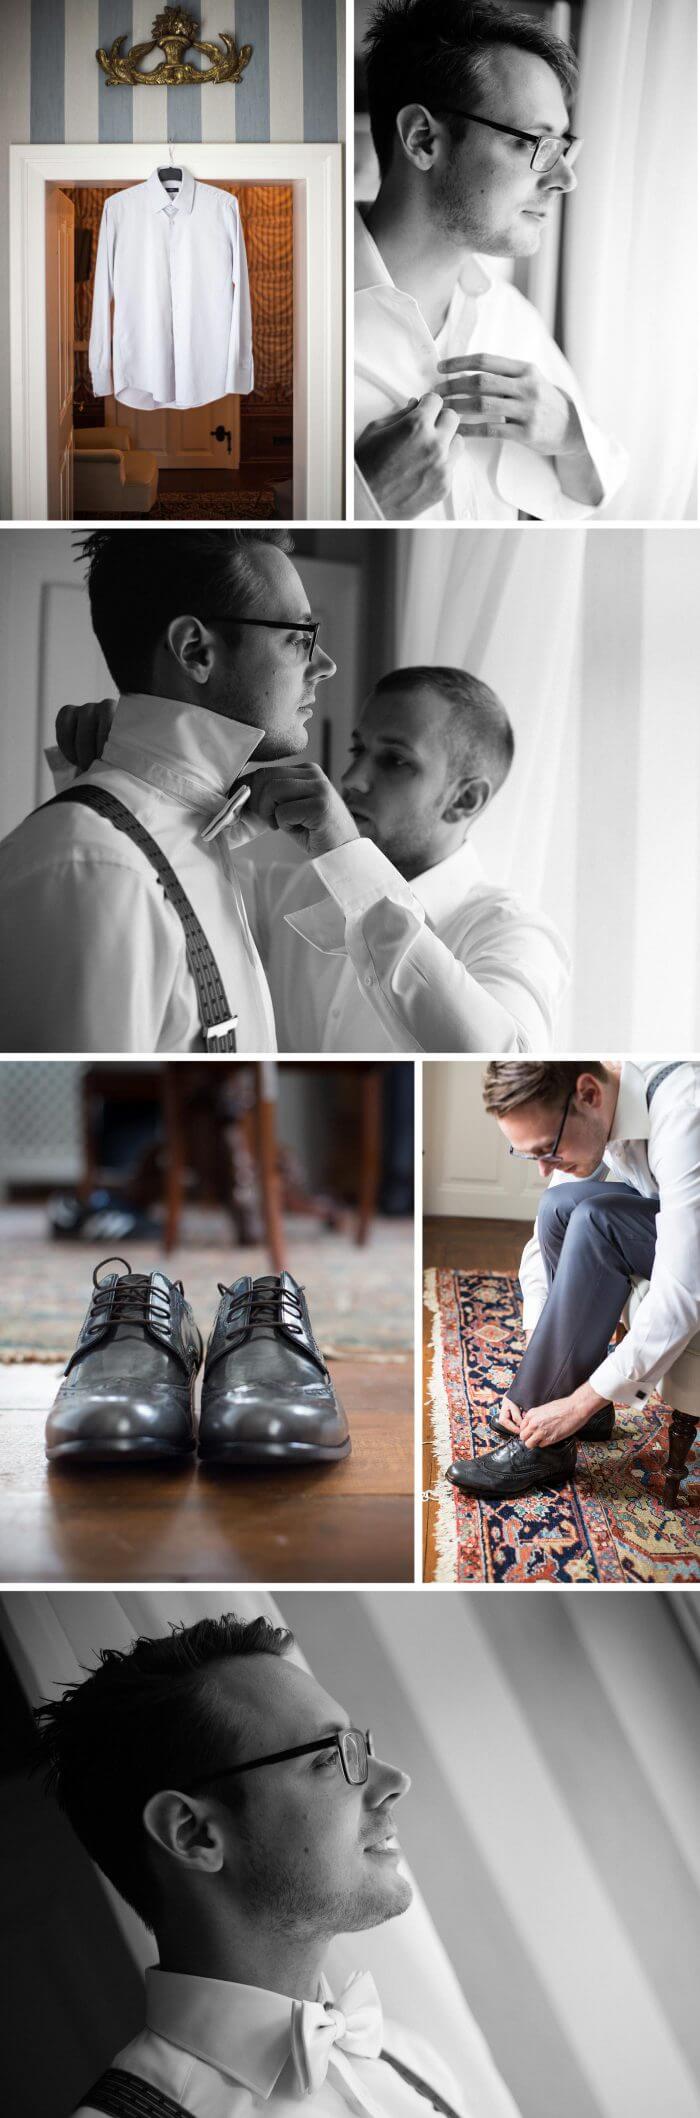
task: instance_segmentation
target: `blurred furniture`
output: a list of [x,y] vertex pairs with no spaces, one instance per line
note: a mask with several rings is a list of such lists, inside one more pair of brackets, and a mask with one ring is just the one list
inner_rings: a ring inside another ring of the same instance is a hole
[[[343,1215],[332,1197],[310,1193],[293,1155],[279,1145],[277,1131],[277,1067],[272,1061],[226,1063],[194,1060],[185,1062],[98,1064],[87,1067],[83,1076],[84,1177],[80,1189],[87,1195],[100,1180],[103,1104],[152,1103],[163,1119],[159,1139],[142,1155],[128,1187],[134,1203],[145,1204],[159,1195],[165,1210],[164,1247],[169,1253],[178,1240],[189,1175],[193,1170],[202,1190],[229,1211],[238,1243],[249,1244],[260,1240],[259,1208],[272,1270],[277,1274],[284,1268],[285,1244],[282,1208],[283,1186],[289,1211],[314,1213],[328,1225],[339,1226]],[[375,1212],[381,1165],[382,1111],[382,1066],[358,1060],[350,1069],[359,1082],[359,1138],[357,1159],[357,1243],[366,1244]],[[319,1070],[315,1062],[284,1062],[309,1073]]]
[[158,492],[158,469],[156,457],[151,451],[132,448],[129,430],[116,426],[82,427],[74,431],[74,503],[77,512],[97,517],[104,514],[133,513],[147,514],[155,503]]
[[[672,1414],[669,1432],[669,1447],[663,1498],[663,1505],[671,1510],[679,1506],[679,1489],[687,1468],[689,1456],[700,1422],[700,1334],[696,1334],[662,1378],[658,1386],[660,1393],[669,1403]],[[649,1281],[635,1281],[623,1315],[623,1323],[628,1328],[649,1290]]]

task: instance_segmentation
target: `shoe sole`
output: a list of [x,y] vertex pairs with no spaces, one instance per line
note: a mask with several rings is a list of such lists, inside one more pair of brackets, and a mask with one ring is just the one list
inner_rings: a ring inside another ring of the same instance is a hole
[[202,1464],[238,1467],[250,1466],[318,1463],[331,1463],[347,1458],[351,1452],[351,1440],[337,1447],[326,1447],[304,1443],[271,1444],[235,1442],[219,1445],[199,1451],[199,1459]]
[[96,1441],[86,1440],[62,1441],[45,1449],[47,1460],[86,1464],[165,1461],[172,1462],[190,1462],[195,1446],[194,1438],[187,1446],[177,1447],[149,1437],[135,1437],[131,1439]]
[[448,1481],[459,1490],[468,1493],[482,1501],[495,1504],[506,1499],[525,1498],[531,1492],[555,1490],[572,1482],[576,1472],[568,1471],[557,1476],[548,1476],[546,1480],[529,1483],[525,1485],[519,1483],[501,1487],[498,1492],[489,1492],[481,1486],[472,1485],[463,1480],[452,1477],[449,1470],[446,1474]]

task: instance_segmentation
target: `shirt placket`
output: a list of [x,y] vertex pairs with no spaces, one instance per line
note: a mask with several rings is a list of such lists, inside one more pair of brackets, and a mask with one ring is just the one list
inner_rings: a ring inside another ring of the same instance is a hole
[[178,404],[176,349],[176,304],[178,237],[179,214],[176,206],[172,203],[166,210],[166,217],[168,225],[168,241],[167,246],[170,301],[170,378],[168,394],[172,404]]

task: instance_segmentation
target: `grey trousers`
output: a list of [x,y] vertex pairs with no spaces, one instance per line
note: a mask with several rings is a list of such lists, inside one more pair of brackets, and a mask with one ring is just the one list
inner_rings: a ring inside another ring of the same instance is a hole
[[624,1308],[633,1278],[651,1276],[655,1250],[658,1198],[643,1198],[633,1187],[594,1178],[584,1183],[554,1185],[544,1193],[537,1216],[537,1231],[550,1285],[547,1301],[508,1394],[523,1411],[568,1395],[584,1382],[607,1355],[609,1343]]

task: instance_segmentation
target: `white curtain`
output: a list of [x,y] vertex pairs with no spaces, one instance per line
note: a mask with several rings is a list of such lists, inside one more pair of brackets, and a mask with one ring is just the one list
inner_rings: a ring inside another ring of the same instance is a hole
[[564,1050],[694,1049],[700,1040],[700,873],[695,855],[700,754],[697,673],[700,662],[700,600],[697,593],[697,532],[688,528],[542,528],[397,531],[396,664],[439,663],[464,667],[491,684],[511,714],[517,744],[511,777],[474,833],[474,847],[492,880],[505,883],[552,918],[573,954],[573,981],[559,1019],[558,1045]]
[[696,157],[697,25],[695,0],[585,0],[582,16],[581,81],[575,116],[576,130],[584,139],[579,188],[567,203],[564,285],[565,350],[596,419],[623,442],[630,454],[630,472],[623,489],[605,513],[619,519],[695,519],[697,427],[697,164]]
[[[295,1625],[295,1602],[324,1604],[332,1638],[334,1598],[284,1596],[278,1604],[268,1592],[233,1589],[222,1592],[118,1590],[6,1593],[0,1600],[0,1633],[31,1707],[77,1678],[95,1662],[97,1648],[127,1648],[139,1634],[163,1634],[173,1622],[191,1624],[204,1615],[219,1615],[232,1610],[247,1620],[261,1613],[272,1623]],[[388,2016],[413,2026],[436,2043],[464,2088],[466,2106],[485,2118],[518,2118],[516,2107],[496,2068],[459,1984],[418,1887],[409,1913],[389,1926],[337,1941],[329,1958],[329,1976],[337,1990],[358,1966],[373,1972]],[[105,1879],[101,1878],[130,1951],[142,1970],[154,1960],[154,1940]],[[367,1675],[381,1688],[381,1675],[375,1670]],[[301,1649],[295,1650],[298,1661],[308,1667]],[[70,1907],[65,1906],[65,1922],[69,1931]]]

